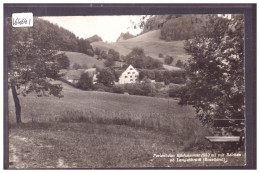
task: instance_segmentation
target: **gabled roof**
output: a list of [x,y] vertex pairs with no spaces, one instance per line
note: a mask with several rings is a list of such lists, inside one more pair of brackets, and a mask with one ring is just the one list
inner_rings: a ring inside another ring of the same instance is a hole
[[139,70],[138,70],[131,65],[128,66],[119,70],[115,70],[116,77],[118,77],[119,78],[122,74],[124,72],[129,68],[131,67],[137,71],[139,72]]

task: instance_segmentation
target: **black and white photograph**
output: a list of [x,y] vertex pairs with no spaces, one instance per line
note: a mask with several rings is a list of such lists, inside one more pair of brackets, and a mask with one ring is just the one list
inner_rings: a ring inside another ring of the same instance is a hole
[[[21,13],[12,12],[12,16],[6,16],[4,20],[5,26],[5,67],[6,85],[5,89],[7,110],[4,115],[6,131],[5,146],[7,169],[47,169],[66,168],[87,169],[100,168],[104,169],[173,168],[242,167],[247,166],[247,130],[253,126],[247,124],[255,115],[245,113],[253,107],[247,107],[246,64],[245,48],[247,43],[247,37],[245,37],[246,17],[244,13],[198,13],[136,14],[126,14],[36,15],[29,11]],[[7,4],[10,10],[12,6]]]

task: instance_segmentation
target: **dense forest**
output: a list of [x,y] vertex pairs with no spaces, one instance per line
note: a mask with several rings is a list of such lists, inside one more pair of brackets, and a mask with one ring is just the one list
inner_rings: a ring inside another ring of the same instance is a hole
[[143,33],[153,30],[155,30],[160,29],[161,33],[161,39],[168,41],[185,40],[190,39],[198,35],[203,31],[207,21],[208,21],[208,15],[163,15],[159,16],[152,16],[149,18],[147,20],[142,26],[143,28]]
[[[93,56],[93,49],[90,43],[87,39],[80,39],[77,37],[71,32],[57,25],[53,24],[48,21],[38,18],[35,17],[34,20],[34,27],[33,27],[35,32],[53,37],[53,42],[47,44],[51,44],[51,47],[56,50],[65,51],[79,52],[87,54],[91,56]],[[17,35],[17,37],[19,41],[23,41],[28,38],[32,38],[32,37],[31,28],[13,28],[13,34]],[[42,43],[45,44],[45,40],[42,40]],[[41,38],[40,35],[39,38]]]

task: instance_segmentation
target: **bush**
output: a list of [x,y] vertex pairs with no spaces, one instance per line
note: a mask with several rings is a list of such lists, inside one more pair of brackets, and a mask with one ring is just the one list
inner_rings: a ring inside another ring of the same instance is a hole
[[101,51],[101,48],[100,50],[97,46],[94,51],[94,52],[96,55],[100,55]]
[[172,56],[167,55],[164,59],[164,63],[168,65],[170,65],[173,61],[174,60]]
[[111,88],[106,86],[101,83],[95,83],[97,84],[93,84],[93,90],[99,91],[112,92],[112,89]]
[[93,87],[93,81],[91,77],[89,77],[88,73],[82,73],[78,83],[77,84],[77,88],[79,88],[85,90],[91,90]]
[[118,52],[113,49],[109,49],[108,51],[108,55],[113,55],[111,56],[114,61],[119,61],[120,60],[120,56],[119,52]]
[[58,55],[57,56],[57,61],[59,65],[60,68],[63,69],[68,69],[70,65],[70,62],[68,58],[65,54],[60,54]]
[[153,88],[151,84],[150,80],[146,79],[143,80],[145,81],[141,83],[127,84],[124,85],[125,92],[127,92],[132,95],[150,96],[154,96],[153,92]]
[[94,53],[92,49],[87,49],[86,54],[93,57],[94,55]]
[[106,86],[110,87],[114,85],[115,77],[114,72],[109,69],[102,69],[97,76],[97,79],[98,83],[101,83]]
[[75,63],[74,64],[72,68],[76,70],[81,69],[81,66],[79,64]]
[[116,85],[112,87],[112,92],[115,93],[123,94],[125,92],[124,87],[119,85]]
[[182,68],[184,67],[184,63],[180,60],[178,60],[176,64],[177,67]]
[[115,65],[115,60],[114,62],[113,55],[112,54],[108,54],[107,58],[104,62],[104,66],[106,67],[110,67]]
[[177,98],[175,97],[179,98],[182,94],[182,93],[185,88],[186,87],[181,86],[183,87],[179,86],[175,86],[175,87],[169,89],[169,97]]
[[163,55],[164,54],[160,53],[157,55],[161,58],[163,58]]

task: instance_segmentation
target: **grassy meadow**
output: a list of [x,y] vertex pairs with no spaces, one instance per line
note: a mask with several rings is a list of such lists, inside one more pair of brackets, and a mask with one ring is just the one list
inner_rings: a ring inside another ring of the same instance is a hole
[[76,63],[80,65],[85,65],[83,64],[87,65],[88,68],[91,68],[95,65],[100,68],[104,68],[104,60],[97,60],[97,58],[96,57],[92,57],[88,55],[82,53],[76,52],[66,52],[64,53],[68,56],[70,63],[70,68],[72,68],[75,63]]
[[194,117],[194,111],[191,107],[178,105],[176,100],[170,99],[125,95],[92,91],[84,91],[78,90],[66,84],[62,84],[64,97],[60,99],[52,96],[39,98],[31,94],[25,97],[20,96],[20,100],[22,107],[22,124],[16,124],[14,106],[11,96],[11,92],[9,90],[9,158],[10,168],[127,168],[156,167],[201,166],[213,165],[218,166],[230,165],[242,163],[243,159],[232,158],[227,163],[219,162],[196,163],[170,162],[169,158],[160,158],[152,157],[157,154],[195,153],[210,152],[211,145],[204,137],[211,134],[210,130],[202,126]]
[[154,30],[156,31],[151,31],[138,36],[131,39],[123,40],[113,43],[97,42],[93,42],[92,45],[94,48],[97,47],[103,50],[108,50],[111,48],[115,49],[117,51],[122,55],[126,55],[131,52],[134,47],[139,47],[144,49],[145,54],[150,56],[155,59],[159,59],[159,60],[163,61],[163,58],[159,58],[158,54],[161,53],[165,55],[175,56],[175,59],[173,63],[174,64],[179,60],[186,61],[189,57],[190,56],[185,53],[184,46],[184,41],[175,41],[167,42],[163,40],[160,39],[160,30]]

